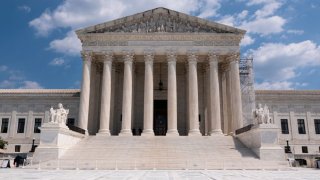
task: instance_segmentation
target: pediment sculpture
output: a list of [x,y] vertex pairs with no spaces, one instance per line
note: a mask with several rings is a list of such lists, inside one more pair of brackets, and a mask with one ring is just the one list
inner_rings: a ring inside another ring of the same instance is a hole
[[226,30],[221,29],[207,25],[207,24],[189,20],[190,19],[185,19],[167,14],[157,14],[129,21],[125,21],[114,25],[97,30],[89,32],[90,33],[96,33],[115,32],[119,32],[142,33],[155,33],[157,32],[162,33],[166,32],[175,33],[197,32],[198,33],[232,33]]
[[53,109],[53,107],[50,108],[50,119],[49,123],[57,124],[65,126],[67,121],[67,118],[69,113],[69,109],[65,109],[61,103],[58,103],[58,109]]
[[262,107],[262,104],[258,104],[258,107],[254,110],[254,114],[255,122],[259,124],[272,124],[271,119],[269,112],[269,109],[267,105],[264,105],[264,107]]

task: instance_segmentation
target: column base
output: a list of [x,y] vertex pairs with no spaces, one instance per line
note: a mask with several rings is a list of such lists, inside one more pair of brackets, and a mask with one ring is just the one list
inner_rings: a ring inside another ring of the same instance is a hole
[[210,132],[210,136],[220,135],[224,135],[223,134],[221,129],[215,129],[217,130],[213,130]]
[[166,136],[179,136],[179,134],[177,130],[175,129],[171,129],[167,131]]
[[145,129],[147,130],[143,130],[143,133],[142,131],[141,136],[154,136],[154,132],[153,129]]
[[202,134],[201,134],[199,129],[195,129],[193,130],[189,130],[188,135],[189,136],[202,136]]
[[99,132],[95,135],[98,136],[111,136],[110,131],[108,130],[99,130]]
[[121,132],[119,134],[119,136],[132,136],[132,131],[129,129],[125,129],[121,130]]

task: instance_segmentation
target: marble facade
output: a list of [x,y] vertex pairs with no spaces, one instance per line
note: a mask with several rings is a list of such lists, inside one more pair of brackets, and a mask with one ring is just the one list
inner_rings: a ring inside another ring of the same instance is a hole
[[[77,34],[83,45],[82,55],[83,61],[83,72],[79,113],[79,126],[90,134],[121,135],[132,135],[132,131],[141,130],[143,135],[154,135],[155,124],[154,103],[158,100],[163,100],[167,102],[165,120],[167,125],[166,129],[170,135],[192,135],[229,134],[242,126],[242,108],[239,69],[239,44],[244,35],[245,31],[235,28],[211,22],[163,8],[157,8],[152,10],[98,25],[79,30]],[[221,117],[223,111],[231,112],[232,116]],[[224,92],[230,97],[229,102],[221,96]],[[222,101],[226,101],[227,106],[221,107]],[[222,83],[227,83],[226,88],[222,89]],[[225,74],[227,78],[222,81],[221,77]],[[158,88],[160,82],[164,89]],[[220,121],[229,121],[226,124]]]

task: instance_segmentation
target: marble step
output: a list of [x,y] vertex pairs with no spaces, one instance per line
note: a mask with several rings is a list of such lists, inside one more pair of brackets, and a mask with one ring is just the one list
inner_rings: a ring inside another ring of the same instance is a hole
[[244,146],[240,141],[230,136],[222,136],[206,137],[208,136],[196,137],[181,136],[175,137],[145,137],[139,136],[129,137],[111,136],[107,137],[99,136],[89,136],[84,139],[66,152],[60,159],[40,163],[43,169],[48,169],[58,167],[62,169],[280,169],[287,168],[288,164],[284,162],[262,161],[249,149]]

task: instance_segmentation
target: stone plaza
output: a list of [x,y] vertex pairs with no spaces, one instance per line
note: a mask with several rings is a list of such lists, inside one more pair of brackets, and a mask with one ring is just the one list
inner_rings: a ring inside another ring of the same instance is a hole
[[261,179],[267,179],[274,180],[272,179],[309,180],[315,180],[319,178],[320,172],[316,170],[311,170],[301,169],[281,171],[261,171],[253,170],[249,171],[237,170],[211,171],[155,171],[151,170],[147,171],[142,170],[120,171],[101,171],[97,170],[87,171],[70,171],[56,170],[52,171],[44,170],[35,170],[13,169],[9,170],[5,169],[0,169],[0,179],[46,179],[51,180],[59,178],[59,179],[78,180],[94,180],[98,179],[100,180],[107,179],[122,180],[126,179],[139,180],[155,179],[160,180],[202,180],[213,179],[222,180],[237,179],[241,180],[254,179],[254,180]]

